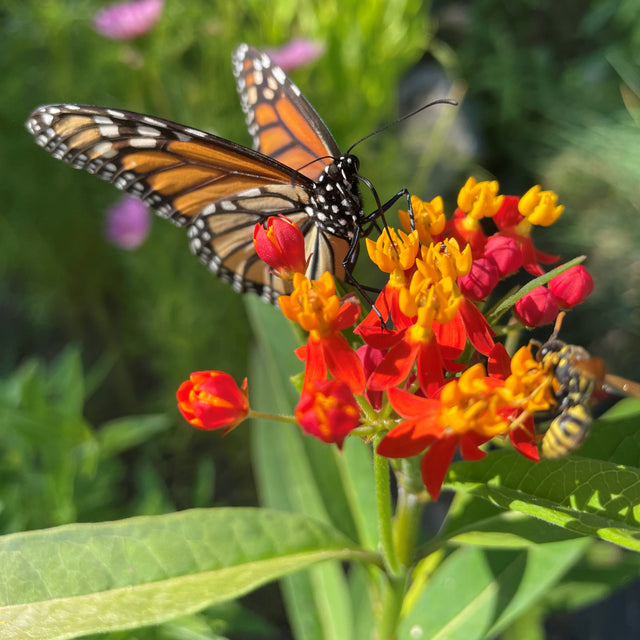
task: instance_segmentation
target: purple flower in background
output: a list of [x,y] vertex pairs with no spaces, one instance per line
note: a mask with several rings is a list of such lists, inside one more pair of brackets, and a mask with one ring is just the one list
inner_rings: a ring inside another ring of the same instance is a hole
[[138,248],[145,240],[150,230],[151,217],[145,204],[137,197],[126,195],[106,210],[104,233],[109,242],[120,248],[130,250]]
[[135,38],[149,31],[159,19],[164,5],[164,0],[132,0],[111,4],[95,14],[93,20],[93,28],[100,34],[108,38],[116,40],[126,40]]
[[272,61],[279,66],[286,72],[309,63],[319,57],[325,52],[325,46],[318,43],[304,38],[295,38],[278,48],[266,50]]

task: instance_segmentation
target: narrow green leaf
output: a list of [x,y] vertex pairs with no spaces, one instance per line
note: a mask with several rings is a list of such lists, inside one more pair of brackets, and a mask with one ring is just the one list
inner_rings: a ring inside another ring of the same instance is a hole
[[506,311],[525,295],[537,287],[545,284],[554,277],[562,273],[572,267],[582,263],[586,258],[586,256],[579,256],[530,281],[504,300],[493,309],[488,319],[490,323],[494,322]]
[[532,606],[559,577],[580,558],[589,540],[579,539],[541,545],[518,551],[487,550],[471,547],[459,549],[449,556],[436,571],[408,614],[401,623],[399,636],[400,640],[479,640],[496,635]]
[[101,426],[96,435],[101,458],[112,457],[146,441],[155,435],[169,428],[172,424],[171,420],[164,414],[128,416],[111,421]]
[[[339,484],[340,477],[332,448],[304,434],[298,426],[255,419],[252,430],[252,456],[260,502],[267,507],[306,514],[320,521],[332,524],[354,537],[356,529],[349,517],[348,503]],[[353,630],[347,582],[340,564],[326,563],[302,575],[291,576],[281,581],[291,625],[298,640],[314,640],[318,638],[349,640]],[[290,328],[279,311],[269,309],[259,300],[247,299],[247,307],[259,346],[253,353],[250,379],[250,398],[252,405],[262,411],[267,407],[279,412],[292,414],[298,394],[288,379],[304,367],[293,355],[293,350],[299,346]]]
[[193,510],[161,516],[141,517],[110,523],[69,525],[53,529],[10,535],[0,538],[0,639],[5,640],[41,640],[71,638],[86,634],[156,624],[241,595],[271,580],[324,560],[366,558],[366,554],[334,529],[303,516],[264,509],[223,509]]

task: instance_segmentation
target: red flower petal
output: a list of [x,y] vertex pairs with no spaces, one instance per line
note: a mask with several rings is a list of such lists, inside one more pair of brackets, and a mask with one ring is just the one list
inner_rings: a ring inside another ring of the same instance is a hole
[[551,290],[562,309],[571,309],[582,302],[589,296],[593,289],[594,284],[591,276],[583,265],[575,265],[566,271],[551,279],[548,284],[549,289]]
[[470,431],[462,435],[459,442],[459,447],[461,455],[464,460],[472,461],[479,460],[486,457],[487,453],[478,447],[486,442],[491,438],[483,437],[474,432]]
[[444,365],[440,352],[438,343],[433,339],[422,345],[417,356],[417,377],[422,391],[428,396],[434,396],[444,383],[443,367]]
[[[401,416],[407,418],[409,417],[420,416],[427,418],[438,412],[440,408],[440,402],[437,400],[421,397],[400,389],[395,388],[391,388],[387,391],[387,395],[393,409]],[[434,431],[434,433],[439,433],[439,431]]]
[[421,465],[421,473],[423,482],[429,494],[433,500],[437,500],[445,477],[454,455],[458,440],[458,436],[450,436],[452,437],[443,438],[434,442],[422,458]]
[[[356,352],[362,364],[365,378],[366,380],[381,362],[385,354],[383,350],[377,349],[365,344],[357,349]],[[383,402],[383,392],[365,389],[365,397],[374,410],[380,410]]]
[[429,445],[436,440],[436,436],[426,433],[421,433],[417,426],[421,418],[415,418],[404,421],[389,432],[381,441],[376,450],[379,455],[389,458],[406,458],[416,456],[426,449]]
[[347,384],[337,380],[325,380],[323,381],[314,381],[304,388],[295,411],[296,420],[306,432],[318,438],[327,443],[336,443],[340,448],[347,434],[360,424],[360,408]]
[[340,331],[353,325],[359,318],[361,310],[360,303],[358,302],[347,301],[342,303],[338,313],[332,324],[332,329],[335,331]]
[[494,346],[493,336],[495,335],[488,323],[478,308],[471,302],[465,299],[460,306],[460,315],[463,321],[468,338],[475,349],[484,355],[489,355]]
[[367,387],[372,390],[385,390],[397,386],[407,378],[413,366],[420,348],[420,343],[409,343],[403,340],[393,347],[387,354],[381,363],[371,376],[367,382]]
[[537,439],[535,433],[535,427],[532,416],[529,416],[522,426],[510,431],[509,436],[511,443],[518,452],[526,458],[536,462],[540,462],[540,456],[537,444]]
[[438,344],[442,358],[447,361],[452,361],[459,357],[462,353],[466,344],[467,336],[463,320],[459,313],[452,320],[444,325],[434,321],[432,328]]
[[365,380],[363,368],[359,358],[346,339],[341,333],[335,333],[328,337],[321,340],[321,349],[326,365],[334,378],[343,382],[349,386],[352,392],[359,395],[363,393],[365,384]]
[[502,343],[497,343],[491,351],[488,357],[487,365],[487,369],[490,376],[496,378],[503,380],[509,376],[511,372],[511,359]]
[[188,380],[182,383],[177,392],[178,407],[185,418],[194,426],[201,429],[215,429],[225,427],[227,431],[238,425],[249,414],[249,407],[246,378],[240,389],[229,374],[218,371],[193,372]]
[[327,377],[327,368],[321,343],[313,340],[310,337],[307,342],[305,353],[306,354],[305,361],[306,362],[304,380],[304,387],[314,381],[324,381]]

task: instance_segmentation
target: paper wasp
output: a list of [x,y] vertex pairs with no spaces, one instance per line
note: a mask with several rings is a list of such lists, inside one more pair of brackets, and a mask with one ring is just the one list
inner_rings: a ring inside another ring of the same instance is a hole
[[640,396],[640,384],[607,373],[603,359],[592,357],[587,350],[580,346],[568,344],[557,338],[564,314],[558,316],[554,330],[548,341],[539,347],[537,358],[553,375],[553,386],[559,413],[553,420],[544,435],[542,442],[542,455],[546,458],[557,458],[567,455],[578,448],[586,438],[593,420],[590,408],[591,397],[600,392],[628,395]]

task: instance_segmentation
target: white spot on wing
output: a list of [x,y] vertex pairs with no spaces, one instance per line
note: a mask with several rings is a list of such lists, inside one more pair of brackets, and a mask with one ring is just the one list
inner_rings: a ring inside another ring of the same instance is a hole
[[[103,141],[94,145],[93,149],[94,153],[101,156],[105,158],[110,158],[117,155],[117,151],[113,147],[112,143],[108,141]],[[114,169],[115,171],[115,164]]]
[[284,85],[286,80],[286,76],[280,67],[276,66],[274,66],[272,70],[273,77],[282,85]]
[[151,127],[140,125],[137,128],[137,132],[142,136],[156,137],[160,136],[160,132],[158,129]]
[[131,147],[138,148],[155,148],[157,144],[156,140],[152,138],[131,138],[128,142]]
[[119,132],[119,126],[112,124],[110,125],[102,125],[98,127],[99,131],[102,136],[111,138],[112,137],[117,137]]

